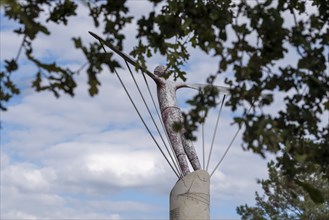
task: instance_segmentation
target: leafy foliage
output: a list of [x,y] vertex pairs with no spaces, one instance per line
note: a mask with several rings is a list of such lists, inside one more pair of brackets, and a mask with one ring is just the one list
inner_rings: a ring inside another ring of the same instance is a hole
[[[310,170],[297,176],[299,180],[291,180],[284,175],[281,170],[277,168],[275,163],[273,161],[268,164],[269,175],[269,179],[258,181],[264,191],[264,195],[260,196],[258,192],[256,192],[256,204],[254,208],[247,205],[242,205],[237,208],[237,211],[243,220],[250,219],[314,219],[323,220],[328,218],[329,214],[329,182],[318,169]],[[313,191],[316,187],[316,194],[315,192],[311,194],[305,192],[305,186]],[[315,198],[311,198],[310,195],[315,196],[313,195],[318,194]],[[318,202],[314,202],[314,200],[318,200]],[[309,187],[311,185],[314,187]]]
[[213,83],[216,77],[215,76],[212,76],[208,77],[207,82],[209,85],[204,88],[192,99],[187,101],[187,102],[191,107],[191,109],[188,114],[184,113],[183,114],[183,125],[185,133],[186,138],[192,140],[196,140],[196,137],[194,136],[192,131],[198,129],[198,125],[204,123],[206,118],[208,114],[209,109],[213,108],[217,106],[217,101],[219,92],[216,88],[216,87],[211,86]]
[[[50,35],[47,25],[53,23],[60,25],[67,25],[70,17],[75,16],[77,11],[78,5],[75,1],[69,0],[51,1],[47,0],[19,1],[5,0],[0,2],[4,9],[6,17],[15,21],[21,26],[13,31],[23,37],[21,46],[15,59],[9,60],[5,60],[5,70],[0,72],[1,86],[0,98],[1,102],[0,109],[7,110],[3,103],[8,101],[16,94],[20,92],[12,80],[12,73],[19,68],[18,60],[22,51],[24,51],[28,60],[35,64],[39,68],[35,74],[35,78],[32,83],[32,87],[37,91],[42,91],[46,90],[50,91],[58,98],[61,91],[74,97],[74,90],[76,86],[74,76],[80,71],[75,71],[69,68],[64,69],[55,62],[49,63],[44,62],[33,55],[33,42],[37,37],[39,33]],[[110,34],[114,37],[107,39],[116,42],[118,47],[122,49],[122,41],[125,37],[120,32],[124,25],[131,20],[131,17],[123,17],[122,14],[129,11],[124,5],[126,1],[111,1],[100,4],[92,0],[86,4],[90,10],[90,14],[94,21],[96,27],[99,26],[100,15],[103,15],[103,21],[105,24],[104,34]],[[109,65],[112,71],[114,67],[118,66],[117,62],[110,59],[111,55],[102,53],[100,45],[92,43],[87,46],[82,43],[80,38],[74,38],[73,40],[76,48],[82,50],[88,61],[89,65],[87,70],[90,96],[92,96],[98,93],[98,87],[100,83],[97,78],[97,74],[102,70],[102,64]]]
[[[227,76],[225,82],[229,85],[231,94],[228,105],[234,111],[239,108],[244,109],[244,115],[235,118],[235,122],[244,127],[243,140],[243,147],[263,156],[268,152],[273,153],[284,152],[278,161],[282,173],[293,179],[304,171],[296,166],[297,162],[311,162],[319,166],[321,171],[329,180],[329,123],[322,121],[329,108],[329,76],[328,69],[329,55],[329,0],[294,0],[290,1],[280,0],[251,1],[213,0],[181,0],[175,1],[149,0],[155,8],[137,20],[138,32],[137,36],[138,46],[130,53],[136,57],[139,66],[146,67],[145,58],[158,53],[166,57],[168,68],[175,78],[186,79],[186,74],[181,67],[189,58],[188,46],[200,49],[206,56],[215,56],[218,60],[218,71],[209,78],[210,84],[215,76]],[[73,96],[76,85],[74,79],[77,71],[61,68],[56,62],[46,63],[33,55],[33,43],[39,34],[51,35],[48,29],[49,23],[67,25],[70,18],[76,15],[78,7],[87,7],[96,27],[103,27],[103,33],[112,44],[121,50],[125,37],[121,30],[133,21],[125,0],[109,1],[85,1],[84,5],[72,0],[62,0],[58,1],[42,0],[25,1],[3,0],[1,4],[7,18],[17,22],[20,26],[13,32],[24,37],[16,58],[4,61],[6,70],[0,72],[1,84],[1,109],[5,109],[4,103],[20,92],[11,76],[19,67],[19,54],[24,51],[28,59],[39,68],[32,85],[37,91],[48,90],[58,96],[63,92]],[[102,53],[100,45],[96,43],[85,44],[77,37],[72,39],[76,48],[84,54],[89,65],[87,70],[90,95],[96,95],[101,84],[97,78],[105,63],[112,70],[119,65],[110,55]],[[195,138],[193,133],[203,121],[203,113],[214,107],[217,102],[217,92],[210,89],[190,100],[193,109],[184,115],[184,124],[189,138]],[[277,101],[281,103],[280,109],[273,109],[271,115],[264,110]],[[305,144],[305,139],[310,139],[312,144]],[[161,7],[160,13],[156,11],[155,7]],[[288,55],[294,59],[287,60]],[[313,7],[310,11],[306,7]]]

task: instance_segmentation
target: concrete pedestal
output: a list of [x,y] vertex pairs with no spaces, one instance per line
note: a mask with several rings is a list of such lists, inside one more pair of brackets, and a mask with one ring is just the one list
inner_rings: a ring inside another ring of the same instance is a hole
[[210,220],[210,176],[206,171],[202,170],[198,170],[188,174],[188,175],[178,181],[175,185],[170,194],[170,220],[196,219],[205,219]]

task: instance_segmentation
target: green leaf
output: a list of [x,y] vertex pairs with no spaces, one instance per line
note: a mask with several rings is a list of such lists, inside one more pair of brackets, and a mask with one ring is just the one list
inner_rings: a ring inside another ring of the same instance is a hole
[[18,69],[18,65],[15,59],[11,59],[13,60],[5,60],[5,67],[8,72],[12,72]]

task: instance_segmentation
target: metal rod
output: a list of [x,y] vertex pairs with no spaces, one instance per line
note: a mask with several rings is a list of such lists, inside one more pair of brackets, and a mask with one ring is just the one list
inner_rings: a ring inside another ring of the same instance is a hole
[[204,114],[204,120],[201,126],[202,126],[202,149],[203,165],[203,170],[205,170],[205,136],[204,132],[205,128],[204,130],[205,118],[205,112]]
[[169,136],[167,130],[165,128],[164,124],[157,107],[155,103],[154,98],[150,90],[150,88],[147,80],[143,71],[141,71],[146,85],[150,96],[155,109],[159,120],[162,126],[164,132],[167,138],[167,140],[169,144],[171,151],[172,155],[174,158],[176,163],[173,164],[177,167],[180,174],[182,178],[183,176],[182,171],[180,166],[178,165],[179,163],[177,157],[175,155],[173,147],[169,138]]
[[166,156],[156,140],[148,127],[146,123],[142,117],[136,106],[131,97],[128,91],[123,83],[123,82],[120,77],[116,70],[114,69],[115,72],[120,82],[124,88],[124,89],[135,109],[142,122],[150,135],[160,151],[172,169],[178,178],[179,178],[179,176],[176,172],[172,165]]
[[[219,166],[223,160],[230,149],[237,136],[240,131],[242,126],[239,126],[239,127],[230,143],[223,155],[220,160],[217,164],[216,166],[210,175],[210,177],[212,176]],[[253,102],[247,112],[248,114],[249,112],[253,106]]]
[[126,54],[118,49],[107,41],[106,41],[100,37],[96,34],[90,31],[89,30],[89,34],[90,34],[104,45],[108,47],[120,56],[125,60],[136,67],[137,67],[148,74],[153,74],[150,71],[144,68],[139,65],[138,65],[137,61],[136,61]]
[[220,109],[218,115],[214,131],[212,141],[211,146],[208,157],[207,165],[206,169],[208,172],[209,165],[211,158],[213,147],[216,135],[219,122],[220,117],[222,110],[226,95],[224,95],[222,101]]
[[225,151],[219,162],[217,164],[214,169],[210,175],[210,177],[212,176],[219,166],[223,160],[230,149],[239,132],[241,129],[241,127],[239,127],[239,128],[236,132],[234,136],[229,145]]
[[168,147],[165,142],[157,125],[152,114],[140,89],[130,67],[129,68],[129,64],[126,62],[125,62],[129,70],[131,76],[136,86],[143,101],[151,118],[154,125],[155,126],[158,133],[168,153],[171,160],[175,167],[177,172],[180,173],[175,162],[175,161],[169,151]]
[[[161,148],[160,146],[154,137],[140,113],[136,105],[132,99],[129,92],[128,91],[121,78],[117,72],[115,68],[114,71],[121,84],[125,91],[129,99],[138,115],[143,124],[155,143],[162,154],[163,156],[166,160],[169,165],[178,178],[181,176],[176,172],[176,171]],[[104,52],[107,53],[102,43],[103,42],[101,42]]]

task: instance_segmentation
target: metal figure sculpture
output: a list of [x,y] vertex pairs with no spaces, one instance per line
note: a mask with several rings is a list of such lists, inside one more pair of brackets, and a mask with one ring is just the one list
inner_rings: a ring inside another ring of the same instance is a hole
[[[210,85],[204,84],[190,84],[182,82],[175,82],[165,78],[166,72],[166,68],[163,66],[159,66],[155,68],[154,73],[152,73],[146,69],[140,68],[143,72],[153,79],[157,86],[157,92],[160,110],[163,123],[167,133],[168,137],[178,161],[179,166],[182,172],[183,176],[185,176],[190,173],[188,163],[186,157],[187,157],[194,170],[200,170],[201,166],[195,149],[191,141],[187,140],[184,135],[184,128],[179,131],[174,131],[174,123],[182,123],[182,114],[180,109],[177,104],[176,91],[181,88],[190,88],[199,90]],[[88,32],[93,36],[101,42],[110,48],[119,55],[126,61],[136,66],[138,64],[127,55],[117,49],[112,45],[105,41],[97,35],[91,32]],[[227,94],[228,92],[227,88],[219,86],[214,86],[222,93]]]
[[[220,107],[213,136],[208,158],[207,166],[205,166],[205,145],[202,146],[203,152],[203,169],[202,171],[199,159],[191,142],[185,139],[184,128],[178,132],[174,130],[174,122],[182,122],[182,114],[180,109],[177,104],[176,90],[182,88],[191,88],[199,90],[209,85],[201,84],[190,84],[171,81],[165,78],[166,72],[166,68],[163,66],[156,67],[153,73],[138,65],[137,62],[94,33],[88,32],[101,43],[105,53],[107,53],[104,46],[105,45],[123,58],[126,64],[138,90],[150,115],[155,126],[172,161],[171,163],[155,138],[136,106],[134,101],[118,73],[115,68],[114,71],[133,106],[148,132],[174,172],[179,179],[174,186],[170,193],[170,220],[189,219],[210,219],[210,178],[218,168],[230,149],[240,130],[242,129],[240,125],[228,146],[212,172],[208,173],[208,168],[214,143],[220,116],[226,96],[229,92],[226,87],[210,85],[216,88],[220,93],[224,94]],[[174,160],[165,143],[148,106],[136,81],[133,73],[130,68],[128,62],[142,71],[143,76],[157,113],[167,134],[168,139],[171,144],[171,151],[175,154],[177,161]],[[157,92],[161,116],[158,111],[146,79],[145,74],[152,78],[157,86]],[[190,172],[186,157],[188,158],[195,172]],[[249,108],[248,112],[253,108],[253,103]],[[204,133],[202,124],[202,134]],[[204,134],[201,139],[204,140]]]
[[[153,73],[142,67],[135,61],[127,55],[116,48],[110,43],[104,40],[94,33],[88,32],[100,42],[106,54],[105,45],[123,58],[147,108],[154,124],[164,144],[173,163],[170,162],[150,130],[135,104],[135,103],[116,70],[114,71],[136,111],[148,132],[174,172],[179,179],[171,191],[170,196],[170,220],[189,219],[210,219],[210,179],[219,166],[230,149],[240,130],[242,129],[240,125],[227,148],[212,172],[208,173],[208,168],[221,112],[226,96],[229,92],[227,88],[219,86],[210,85],[216,88],[222,94],[224,94],[220,107],[213,136],[208,158],[207,166],[205,166],[205,157],[204,159],[205,148],[203,144],[203,169],[202,171],[196,151],[191,142],[186,140],[184,134],[184,128],[178,132],[174,130],[174,126],[175,122],[182,122],[182,114],[180,109],[177,104],[176,91],[181,88],[191,88],[200,90],[208,85],[202,84],[190,84],[171,81],[165,78],[166,72],[166,68],[163,66],[156,67]],[[145,74],[154,80],[157,86],[157,92],[161,116],[157,110],[157,113],[167,134],[170,143],[177,160],[175,162],[172,157],[148,107],[130,68],[128,62],[142,71],[144,79],[153,102],[154,106],[156,105],[146,79]],[[186,157],[188,158],[195,172],[190,173],[188,163]],[[251,105],[248,112],[252,109],[253,105]],[[178,163],[180,170],[176,165]],[[204,134],[201,138],[204,139]]]
[[169,139],[172,145],[180,167],[184,176],[190,172],[186,158],[186,155],[189,160],[194,170],[200,170],[201,166],[195,149],[191,141],[186,140],[184,136],[184,129],[181,131],[174,131],[174,123],[182,123],[182,114],[180,109],[177,104],[176,95],[176,90],[185,87],[196,88],[189,84],[176,82],[165,79],[166,68],[163,66],[159,66],[154,69],[154,74],[148,74],[155,82],[157,86],[157,92],[158,98],[162,119],[169,137]]

